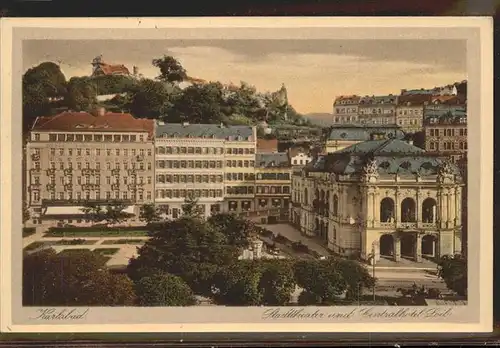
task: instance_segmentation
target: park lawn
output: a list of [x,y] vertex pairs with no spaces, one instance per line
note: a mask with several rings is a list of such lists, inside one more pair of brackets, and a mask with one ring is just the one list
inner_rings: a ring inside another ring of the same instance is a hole
[[30,251],[35,250],[42,247],[47,246],[51,246],[55,243],[51,241],[44,241],[46,242],[39,241],[35,241],[24,248],[24,251]]
[[87,251],[90,249],[83,248],[80,248],[76,249],[65,249],[59,252],[58,254],[64,254],[79,253],[83,251]]
[[120,249],[121,248],[96,248],[98,249],[94,249],[93,252],[100,254],[104,256],[111,256],[117,253]]
[[125,237],[129,237],[148,236],[148,231],[144,230],[110,230],[92,231],[83,230],[71,231],[50,231],[44,234],[44,237],[106,237],[118,237],[120,236]]
[[142,239],[119,239],[117,240],[106,240],[101,243],[103,245],[124,244],[142,244],[146,241]]

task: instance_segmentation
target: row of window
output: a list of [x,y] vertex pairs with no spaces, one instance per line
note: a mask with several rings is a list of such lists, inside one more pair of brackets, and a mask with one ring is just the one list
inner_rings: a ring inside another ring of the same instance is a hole
[[259,194],[289,194],[290,192],[290,186],[257,186],[256,189],[256,193]]
[[308,159],[295,159],[292,161],[293,165],[305,165],[309,163],[312,159],[310,158],[306,158]]
[[243,195],[254,194],[254,186],[227,186],[226,189],[226,194],[231,195]]
[[184,168],[196,168],[201,169],[206,168],[204,169],[211,168],[211,169],[218,168],[222,168],[223,164],[223,161],[212,161],[200,160],[196,161],[190,160],[157,160],[156,163],[157,168],[165,169],[166,168],[170,169],[171,168],[175,169]]
[[[134,177],[129,177],[125,176],[120,179],[119,175],[114,177],[108,176],[105,179],[106,184],[119,184],[123,181],[123,184],[144,184],[144,177],[141,176],[136,178]],[[80,185],[92,184],[99,185],[101,184],[101,176],[90,177],[92,176],[78,176],[76,179],[77,184]],[[61,185],[72,184],[72,179],[67,177],[60,177],[59,181]],[[38,185],[40,184],[40,176],[33,176],[33,184]],[[48,184],[55,185],[56,181],[54,177],[51,177]],[[146,178],[147,185],[152,183],[152,177],[150,176]]]
[[223,183],[223,175],[166,175],[160,174],[156,176],[156,183],[166,184],[175,183]]
[[357,113],[357,108],[336,108],[336,114],[355,113]]
[[196,190],[174,189],[157,189],[156,192],[156,198],[184,198],[188,197],[207,198],[205,197],[214,198],[218,198],[223,196],[223,190],[212,190],[206,189]]
[[[87,192],[77,192],[74,194],[71,192],[50,192],[48,197],[52,200],[74,200],[72,199],[80,200],[84,199],[85,200],[99,200],[104,198],[107,199],[112,199],[137,200],[142,201],[146,196],[146,200],[151,200],[151,191],[147,191],[145,196],[140,190],[137,194],[134,192],[129,192],[125,191],[121,192],[117,191],[112,192],[108,191],[102,196],[100,191],[89,191]],[[32,196],[33,202],[40,202],[40,195],[38,191],[33,191]]]
[[443,143],[435,142],[429,142],[429,150],[439,151],[440,150],[467,150],[467,143],[466,141],[462,141],[458,143],[458,149],[455,143],[450,141],[446,141],[448,142],[441,142]]
[[[136,142],[138,139],[141,143],[147,138],[145,134],[138,135],[122,134],[112,134],[114,135],[106,134],[107,135],[99,134],[49,134],[49,141],[54,142],[115,142]],[[32,133],[32,140],[36,141],[40,141],[41,137],[40,133]]]
[[427,129],[428,131],[430,136],[447,136],[451,137],[456,136],[467,136],[467,128],[458,128],[460,129],[452,128],[443,129],[435,128],[429,128]]
[[398,120],[398,124],[401,125],[419,126],[423,125],[422,124],[422,120],[418,119],[405,119],[401,120],[402,119]]
[[376,115],[374,114],[383,115],[392,115],[394,114],[394,110],[392,109],[361,109],[360,107],[359,112],[359,114],[362,115],[369,115],[371,114]]
[[[117,169],[117,170],[124,169],[124,170],[133,169],[145,170],[146,167],[148,170],[152,170],[152,163],[147,161],[146,165],[144,162],[138,162],[138,164],[135,162],[128,163],[128,162],[121,163],[116,161],[113,166],[111,162],[106,162],[104,167],[108,170]],[[85,162],[84,164],[81,162],[76,162],[76,170],[90,169],[101,170],[101,162]],[[58,166],[53,160],[49,164],[49,169],[57,169],[62,170],[69,169],[73,169],[73,162],[69,162],[66,164],[63,162],[58,162]],[[33,164],[34,169],[40,169],[41,167],[40,162],[36,161]]]
[[255,154],[255,148],[229,148],[225,149],[221,147],[167,147],[159,146],[155,148],[157,154],[168,154],[166,155],[175,154],[211,154],[218,155],[222,154],[241,155],[248,155]]
[[[110,156],[138,156],[136,155],[145,156],[147,153],[147,156],[152,156],[152,149],[118,149],[103,149],[79,148],[75,149],[71,148],[50,148],[50,155],[53,156],[66,156],[64,155],[71,156],[75,155],[78,156],[99,156],[103,155]],[[36,148],[31,151],[35,155],[40,155],[41,150],[38,148]]]

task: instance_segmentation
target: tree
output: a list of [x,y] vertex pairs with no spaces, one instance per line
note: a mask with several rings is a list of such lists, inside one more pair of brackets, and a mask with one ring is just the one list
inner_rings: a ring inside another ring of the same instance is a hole
[[315,295],[318,300],[323,304],[334,303],[340,295],[344,293],[347,289],[347,284],[342,274],[332,261],[327,259],[328,260],[302,260],[295,263],[294,268],[295,277],[297,284],[311,295]]
[[57,105],[52,99],[64,98],[67,93],[66,79],[59,66],[52,62],[44,62],[34,67],[29,69],[24,73],[22,81],[23,99],[23,121],[25,129],[30,126],[37,116],[49,116],[52,106]]
[[130,104],[123,105],[136,117],[143,118],[151,118],[158,119],[164,116],[169,111],[172,106],[172,100],[180,91],[178,88],[161,81],[157,81],[149,79],[141,79],[137,84],[130,92]]
[[227,238],[229,243],[241,249],[248,247],[251,237],[256,235],[257,233],[255,225],[252,221],[243,219],[232,214],[225,213],[213,214],[208,218],[207,222],[222,232]]
[[123,203],[116,201],[106,205],[104,207],[101,205],[93,202],[89,202],[85,203],[83,208],[81,208],[82,211],[88,219],[95,223],[104,222],[108,225],[121,223],[133,215],[124,211],[127,206]]
[[122,275],[111,274],[105,267],[106,259],[101,255],[88,250],[83,250],[67,252],[56,254],[52,248],[41,251],[24,255],[23,264],[23,305],[28,306],[122,306],[133,305],[135,297],[132,281]]
[[26,223],[31,217],[31,215],[28,207],[26,202],[23,202],[23,223]]
[[97,93],[96,88],[92,81],[90,77],[72,77],[68,82],[67,86],[68,90],[65,100],[66,106],[73,110],[78,111],[82,111],[91,112],[97,105]]
[[198,199],[190,196],[187,196],[184,203],[181,207],[183,215],[183,216],[195,218],[202,218],[204,215],[201,209],[198,204]]
[[363,289],[368,288],[374,288],[376,279],[371,276],[366,268],[360,263],[354,260],[334,259],[329,259],[330,266],[335,268],[339,270],[347,286],[346,299],[351,300],[356,300],[362,295]]
[[164,273],[156,273],[142,278],[137,282],[135,287],[139,306],[188,306],[196,304],[196,299],[191,289],[180,277]]
[[154,203],[149,203],[142,205],[140,208],[140,214],[139,216],[140,220],[149,224],[155,222],[157,222],[161,220],[160,214],[160,210],[156,206]]
[[264,262],[264,270],[263,270],[259,285],[263,292],[263,304],[270,306],[286,306],[290,301],[290,297],[295,288],[296,284],[294,276],[292,264],[287,260],[270,260]]
[[187,75],[186,71],[178,60],[171,56],[164,55],[162,58],[153,59],[152,64],[156,67],[160,69],[160,73],[156,78],[162,81],[172,83],[181,82],[187,79]]
[[172,274],[183,278],[197,294],[210,294],[210,280],[218,267],[238,262],[239,250],[228,243],[226,236],[209,224],[200,219],[184,216],[178,219],[164,222],[153,225],[150,232],[151,237],[138,251],[138,256],[130,260],[128,268],[129,275],[135,282],[153,270]]
[[172,100],[172,105],[165,120],[167,122],[179,122],[202,123],[218,123],[226,119],[226,115],[223,111],[224,102],[223,95],[223,86],[219,83],[211,83],[203,85],[193,85],[184,89],[182,93]]
[[464,256],[460,255],[452,255],[454,256],[444,255],[438,263],[438,275],[445,281],[447,288],[455,292],[461,296],[467,296],[467,286],[468,282],[467,269],[467,260]]
[[104,220],[105,211],[103,210],[102,206],[96,203],[90,202],[85,202],[84,206],[80,209],[84,214],[87,220],[89,220],[93,222],[94,223],[98,223]]
[[124,209],[128,206],[124,204],[119,202],[115,202],[115,203],[106,206],[105,210],[104,219],[105,220],[107,224],[118,224],[123,222],[128,218],[130,218],[132,214],[131,214],[124,212]]
[[260,286],[260,282],[262,269],[262,263],[257,260],[242,260],[230,266],[221,268],[214,278],[214,300],[219,304],[234,306],[254,306],[262,304],[263,296],[263,291]]

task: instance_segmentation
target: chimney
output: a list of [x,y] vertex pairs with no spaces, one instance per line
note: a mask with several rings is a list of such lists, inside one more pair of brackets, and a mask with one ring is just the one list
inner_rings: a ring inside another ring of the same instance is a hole
[[133,75],[136,76],[139,74],[139,68],[137,66],[133,66]]
[[106,113],[106,109],[103,107],[97,107],[94,111],[94,116],[99,117],[101,117],[105,115]]

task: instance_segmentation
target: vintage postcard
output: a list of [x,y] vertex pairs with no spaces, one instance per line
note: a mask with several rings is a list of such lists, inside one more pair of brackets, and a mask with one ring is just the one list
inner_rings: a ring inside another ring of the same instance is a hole
[[493,147],[492,50],[493,34],[491,18],[257,18],[1,19],[1,329],[10,332],[367,332],[486,332],[492,329],[492,161]]

